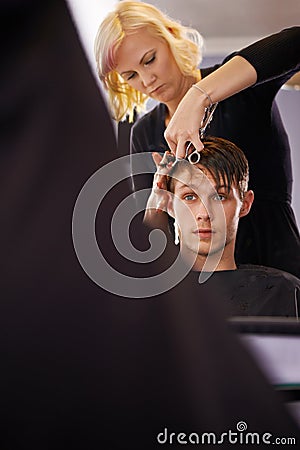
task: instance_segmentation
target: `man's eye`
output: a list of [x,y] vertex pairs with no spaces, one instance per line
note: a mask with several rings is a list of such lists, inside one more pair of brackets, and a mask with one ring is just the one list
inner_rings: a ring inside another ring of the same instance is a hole
[[213,196],[213,200],[219,201],[223,201],[226,200],[226,196],[222,194],[217,194]]
[[189,201],[195,200],[196,198],[197,197],[193,194],[188,194],[184,196],[184,200]]
[[155,60],[156,57],[155,53],[151,58],[144,63],[145,65],[149,65],[150,64]]

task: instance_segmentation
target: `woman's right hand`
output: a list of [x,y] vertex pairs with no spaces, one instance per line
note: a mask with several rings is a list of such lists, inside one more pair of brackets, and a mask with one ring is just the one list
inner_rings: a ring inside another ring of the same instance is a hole
[[209,107],[213,103],[219,102],[256,83],[257,79],[257,74],[255,69],[247,60],[240,56],[236,55],[216,70],[208,75],[196,84],[205,92],[199,92],[199,89],[192,87],[189,89],[179,104],[165,131],[164,135],[169,147],[177,158],[185,158],[186,143],[190,141],[199,153],[204,148],[199,136],[199,132],[205,115],[205,108]]
[[179,159],[185,158],[186,148],[187,143],[191,142],[196,150],[199,152],[204,148],[203,144],[200,139],[199,132],[205,113],[205,109],[207,105],[207,99],[205,95],[201,95],[196,89],[190,89],[183,98],[179,104],[166,129],[164,135],[169,147],[173,153]]

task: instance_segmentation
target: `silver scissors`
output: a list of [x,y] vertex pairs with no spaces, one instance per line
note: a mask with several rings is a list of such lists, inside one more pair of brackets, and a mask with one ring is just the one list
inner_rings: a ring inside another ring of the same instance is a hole
[[[205,110],[205,114],[202,123],[202,125],[199,131],[200,135],[200,139],[203,139],[204,134],[207,127],[211,121],[213,117],[214,112],[218,104],[218,102],[217,102],[208,107]],[[200,162],[201,156],[200,152],[198,152],[194,147],[192,143],[193,142],[189,142],[186,149],[185,159],[186,159],[192,164],[196,164]],[[189,154],[188,153],[192,146],[193,149],[194,148],[193,152]]]

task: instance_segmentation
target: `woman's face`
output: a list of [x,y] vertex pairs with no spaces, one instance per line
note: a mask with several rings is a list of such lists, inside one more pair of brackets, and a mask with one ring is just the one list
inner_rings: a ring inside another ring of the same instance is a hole
[[180,101],[186,90],[186,78],[181,72],[165,40],[155,37],[145,28],[140,28],[138,30],[126,35],[116,53],[116,70],[124,79],[127,83],[135,89],[162,103],[168,104],[169,102]]

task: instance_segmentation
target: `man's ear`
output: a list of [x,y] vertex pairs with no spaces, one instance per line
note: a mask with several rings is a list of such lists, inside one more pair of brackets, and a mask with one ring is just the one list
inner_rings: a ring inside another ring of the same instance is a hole
[[249,190],[245,192],[243,202],[240,210],[239,217],[243,217],[247,215],[250,211],[252,204],[254,200],[254,192],[251,190]]

